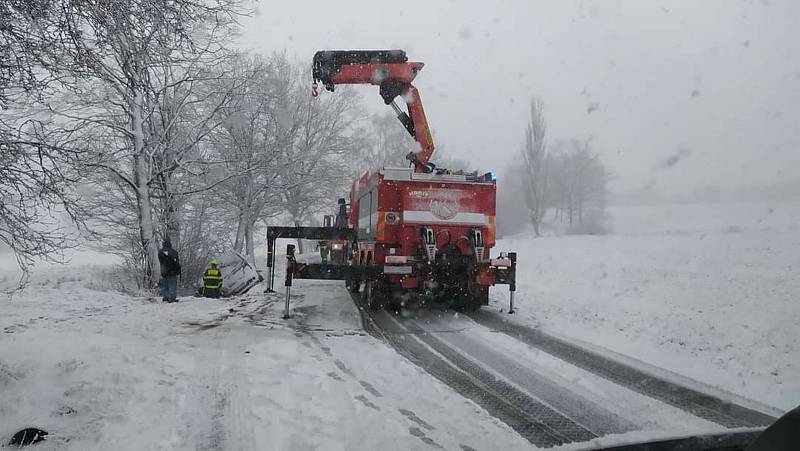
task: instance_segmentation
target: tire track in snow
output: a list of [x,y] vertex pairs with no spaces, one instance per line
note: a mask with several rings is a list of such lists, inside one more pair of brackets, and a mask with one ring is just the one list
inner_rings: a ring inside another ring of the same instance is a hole
[[448,361],[477,380],[487,388],[501,394],[507,402],[525,412],[529,417],[533,418],[563,437],[567,443],[586,441],[599,436],[603,433],[591,429],[587,426],[579,423],[519,389],[499,378],[492,372],[479,363],[474,362],[465,356],[456,348],[437,337],[424,331],[414,320],[402,325],[415,334],[414,337],[419,339]]
[[[330,359],[337,369],[352,379],[356,380],[363,389],[375,398],[380,398],[383,396],[373,385],[366,381],[359,379],[356,375],[350,368],[346,366],[344,362],[334,356],[329,346],[327,346],[316,336],[308,329],[304,327],[298,332],[302,332],[299,336],[306,336]],[[365,395],[361,394],[353,398],[366,406],[375,410],[380,411],[381,409],[378,405],[369,400]],[[345,380],[337,373],[333,371],[327,373],[328,376],[337,381],[343,382]],[[310,349],[311,345],[304,341],[302,345],[306,345]],[[304,325],[300,320],[299,325]]]
[[434,430],[435,428],[420,418],[412,411],[405,409],[401,408],[397,410],[400,412],[400,413],[411,421],[419,425],[428,430]]
[[484,341],[469,333],[451,332],[446,324],[438,318],[431,321],[415,320],[411,329],[419,331],[424,330],[476,363],[503,378],[523,391],[533,396],[553,409],[600,436],[617,433],[623,433],[639,429],[635,424],[611,412],[601,405],[584,398],[562,383],[554,381],[530,368],[521,365]]
[[181,375],[180,379],[187,387],[178,408],[185,427],[182,434],[183,446],[204,451],[218,451],[233,449],[245,451],[258,449],[255,442],[255,426],[258,420],[252,413],[253,399],[245,388],[252,385],[241,354],[230,350],[239,349],[247,342],[238,336],[233,336],[227,331],[217,331],[206,337],[199,347],[187,355],[188,362],[183,365],[191,369],[190,373]]
[[480,311],[469,316],[477,323],[521,341],[576,366],[636,392],[663,402],[701,418],[729,428],[767,426],[777,419],[771,416],[653,375],[634,367],[622,363],[587,349],[537,330],[505,320],[494,313],[486,311]]
[[[376,399],[383,397],[383,394],[379,391],[370,383],[357,377],[355,373],[340,360],[335,357],[330,347],[324,344],[318,337],[313,334],[311,329],[303,328],[300,330],[321,350],[324,355],[328,357],[337,368],[351,379],[357,381],[360,386]],[[409,421],[416,424],[408,427],[409,434],[417,438],[430,447],[437,449],[444,449],[444,447],[427,435],[427,434],[421,427],[428,431],[435,431],[435,428],[428,423],[417,416],[413,411],[399,407],[398,412]],[[373,402],[364,394],[360,394],[353,398],[365,406],[378,412],[382,411],[381,407],[377,404]],[[335,371],[331,371],[326,374],[333,379],[340,382],[345,382],[343,378]],[[302,342],[309,348],[311,348],[308,342]],[[463,450],[465,445],[461,445]]]
[[250,387],[254,385],[248,376],[247,372],[241,371],[239,365],[231,365],[225,375],[227,383],[226,391],[228,395],[228,401],[226,405],[225,416],[227,423],[227,437],[223,449],[252,450],[259,449],[255,440],[255,427],[259,420],[253,413],[253,398],[243,387]]
[[226,440],[226,433],[223,418],[227,409],[230,404],[230,390],[228,385],[220,383],[219,374],[215,373],[213,379],[213,401],[210,407],[211,409],[210,428],[207,446],[202,448],[211,451],[220,451],[224,449],[224,444]]
[[369,312],[356,300],[361,313],[365,330],[389,343],[399,353],[456,391],[484,408],[491,414],[505,423],[534,445],[548,447],[584,441],[597,437],[595,433],[573,422],[569,419],[492,375],[473,363],[458,355],[431,335],[415,333],[406,328],[386,311]]
[[426,435],[426,433],[417,427],[409,427],[409,433],[414,436],[418,438],[426,444],[434,448],[439,449],[443,449],[443,447],[432,439]]

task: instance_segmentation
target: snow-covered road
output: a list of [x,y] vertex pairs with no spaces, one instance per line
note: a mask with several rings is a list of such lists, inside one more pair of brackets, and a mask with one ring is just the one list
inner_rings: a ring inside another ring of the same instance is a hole
[[516,323],[507,323],[504,317],[491,312],[483,312],[467,317],[453,312],[432,310],[397,316],[384,310],[367,314],[378,336],[382,336],[402,354],[480,405],[512,427],[533,444],[545,447],[557,445],[581,448],[595,444],[619,444],[642,438],[670,437],[685,434],[720,433],[730,428],[750,428],[771,424],[775,411],[746,400],[726,398],[718,392],[696,383],[689,388],[632,359],[622,362],[600,352],[550,336]]
[[378,340],[361,332],[358,313],[340,283],[298,283],[294,320],[282,321],[277,297],[254,290],[249,296],[227,301],[184,298],[178,304],[166,305],[85,287],[87,268],[69,271],[53,270],[35,275],[31,287],[4,306],[0,326],[0,436],[5,437],[26,426],[38,426],[51,433],[38,449],[281,449],[526,449],[531,445],[503,423],[406,360]]

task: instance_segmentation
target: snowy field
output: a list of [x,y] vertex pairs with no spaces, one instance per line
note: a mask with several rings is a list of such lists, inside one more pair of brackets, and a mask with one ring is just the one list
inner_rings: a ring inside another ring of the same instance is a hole
[[[610,234],[602,236],[551,236],[534,239],[525,234],[500,241],[498,248],[519,252],[518,293],[519,321],[603,347],[659,367],[786,411],[800,404],[800,303],[800,203],[783,202],[610,208],[609,215]],[[492,289],[492,303],[495,308],[507,308],[507,289]]]

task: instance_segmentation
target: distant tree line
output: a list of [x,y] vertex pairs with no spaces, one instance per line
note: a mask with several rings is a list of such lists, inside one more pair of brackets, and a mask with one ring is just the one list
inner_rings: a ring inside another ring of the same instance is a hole
[[546,122],[544,116],[544,105],[540,98],[532,98],[530,105],[530,117],[524,133],[520,151],[507,168],[499,182],[498,193],[498,224],[500,233],[509,234],[521,231],[526,224],[530,224],[536,236],[540,236],[545,223],[565,225],[568,233],[598,233],[601,229],[606,203],[606,197],[609,174],[599,157],[592,149],[592,139],[548,142]]

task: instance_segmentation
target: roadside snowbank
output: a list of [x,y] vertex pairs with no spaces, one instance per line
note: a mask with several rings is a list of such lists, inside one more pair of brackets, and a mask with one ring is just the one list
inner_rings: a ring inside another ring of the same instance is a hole
[[[800,320],[800,203],[776,203],[772,204],[729,204],[615,208],[611,210],[613,235],[544,237],[535,239],[525,235],[500,241],[497,250],[516,250],[519,254],[517,320],[589,342],[787,411],[800,403],[800,336],[796,330]],[[492,306],[507,309],[507,290],[492,289]]]

